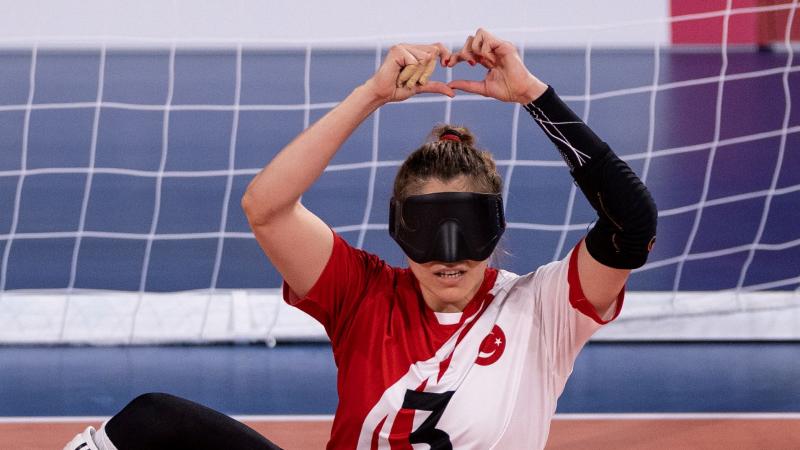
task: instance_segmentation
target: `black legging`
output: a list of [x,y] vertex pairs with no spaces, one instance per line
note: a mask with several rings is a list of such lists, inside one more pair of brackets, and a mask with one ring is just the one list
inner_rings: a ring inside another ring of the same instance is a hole
[[246,425],[212,409],[179,397],[161,393],[147,393],[136,398],[106,424],[106,433],[118,450],[271,450],[280,448]]

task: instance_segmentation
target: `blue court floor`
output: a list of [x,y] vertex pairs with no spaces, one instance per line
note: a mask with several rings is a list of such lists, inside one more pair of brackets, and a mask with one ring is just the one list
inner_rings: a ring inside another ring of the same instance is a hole
[[[272,414],[332,414],[336,408],[335,370],[329,346],[325,344],[292,344],[270,348],[258,346],[83,348],[75,347],[0,347],[0,416],[111,416],[138,394],[151,391],[163,391],[186,397],[231,414],[253,415]],[[582,352],[559,403],[558,412],[565,413],[800,412],[800,342],[768,343],[590,343]]]

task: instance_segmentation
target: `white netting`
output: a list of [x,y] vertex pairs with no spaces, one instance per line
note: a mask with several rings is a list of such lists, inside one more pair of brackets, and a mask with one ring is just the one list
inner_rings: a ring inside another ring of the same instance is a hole
[[[52,36],[27,48],[30,38],[6,37],[3,58],[22,58],[27,71],[24,94],[7,94],[25,101],[0,100],[0,126],[20,139],[3,141],[5,159],[0,161],[0,203],[8,215],[0,230],[0,342],[194,342],[235,340],[318,339],[325,334],[311,319],[281,303],[275,271],[252,254],[258,250],[237,206],[242,187],[281,146],[265,141],[261,161],[250,159],[243,133],[252,120],[270,118],[275,133],[307,127],[380,64],[386,46],[398,40],[430,40],[428,35],[361,37],[330,41],[131,38],[104,34],[99,41],[73,36]],[[800,125],[792,116],[792,88],[797,81],[790,35],[797,3],[733,9],[730,0],[725,10],[663,19],[549,28],[495,29],[514,36],[530,68],[562,57],[567,64],[546,69],[562,97],[627,160],[650,186],[660,206],[659,244],[678,251],[656,250],[647,265],[637,271],[622,318],[600,335],[613,338],[687,338],[704,337],[797,338],[800,304],[800,230],[791,211],[800,210],[800,179],[795,174],[800,158],[792,144]],[[405,140],[409,149],[423,136],[405,136],[397,119],[470,120],[508,126],[488,140],[507,142],[506,148],[493,148],[503,171],[511,251],[524,247],[511,265],[515,271],[531,270],[527,248],[546,242],[531,259],[539,263],[562,257],[589,226],[592,216],[552,147],[517,106],[505,106],[476,96],[460,95],[455,98],[418,97],[374,113],[328,169],[321,186],[307,201],[322,207],[321,215],[354,245],[374,250],[393,263],[403,263],[387,238],[382,209],[387,184],[403,157],[393,143]],[[654,39],[650,50],[596,48],[593,37],[628,27],[654,27],[667,22],[689,22],[720,17],[724,28],[720,48],[681,52]],[[729,47],[727,38],[730,19],[739,15],[788,11],[783,42],[768,54]],[[153,62],[167,74],[151,87],[161,93],[160,102],[109,94],[122,76],[118,73],[119,42],[147,45],[133,59]],[[137,157],[121,153],[110,158],[106,135],[132,133],[127,129],[113,130],[115,114],[138,114],[160,123],[157,129],[134,129],[132,136],[158,132],[158,147],[140,150],[153,155],[152,164],[126,164]],[[248,84],[245,66],[274,63],[298,68],[297,92],[260,92]],[[64,101],[68,94],[49,92],[48,80],[87,60],[95,61],[92,100]],[[85,159],[61,155],[74,148],[45,145],[62,140],[57,127],[42,127],[51,113],[56,122],[86,113]],[[543,188],[531,175],[556,176],[555,200],[564,208],[541,217],[523,210],[529,193]],[[586,33],[589,41],[582,50],[529,47],[540,35]],[[200,81],[191,85],[193,63],[222,73],[214,78],[230,80],[230,95],[223,102]],[[94,217],[97,199],[124,204],[108,210],[115,215],[147,209],[140,228]],[[194,161],[186,154],[194,133],[213,141],[213,125],[206,117],[223,119],[222,138]],[[629,85],[609,79],[604,70],[630,56],[649,63],[635,65]],[[710,133],[696,132],[679,121],[687,97],[709,112],[695,117]],[[736,104],[750,82],[773,86],[757,94],[764,99],[781,99],[781,104]],[[778,126],[762,125],[744,133],[730,131],[761,115],[781,117]],[[724,154],[754,154],[767,144],[778,144],[773,153],[743,159],[735,171]],[[330,74],[331,59],[353,56],[352,73]],[[722,187],[748,172],[767,174],[734,190]],[[205,182],[218,186],[209,198],[187,193]],[[614,143],[643,132],[643,141],[635,149]],[[432,37],[457,47],[462,33],[452,32]],[[264,279],[236,272],[263,263]],[[187,226],[179,216],[204,216],[204,226]],[[137,194],[103,197],[117,185]],[[186,117],[197,120],[194,131],[183,128]],[[604,128],[610,119],[618,128],[610,137]],[[81,51],[51,46],[81,43]],[[609,118],[607,102],[612,102],[619,116]],[[711,87],[711,95],[696,97],[694,92]],[[753,223],[739,224],[738,210]],[[438,76],[453,80],[454,68]],[[136,265],[134,282],[124,277]],[[187,102],[191,87],[201,94]],[[273,104],[262,99],[286,94]],[[643,123],[641,129],[627,130],[628,124]]]

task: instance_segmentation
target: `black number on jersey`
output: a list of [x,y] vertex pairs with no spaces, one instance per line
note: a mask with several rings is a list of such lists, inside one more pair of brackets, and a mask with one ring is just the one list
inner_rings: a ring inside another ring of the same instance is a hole
[[432,413],[422,423],[417,429],[410,433],[409,438],[409,443],[413,444],[422,443],[430,445],[431,450],[452,450],[452,444],[448,435],[445,431],[435,428],[443,413],[455,391],[440,393],[421,392],[407,389],[402,408],[407,409],[429,411]]

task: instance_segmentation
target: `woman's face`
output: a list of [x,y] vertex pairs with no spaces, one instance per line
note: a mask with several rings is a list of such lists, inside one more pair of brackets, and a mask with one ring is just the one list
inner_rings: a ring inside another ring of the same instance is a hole
[[[465,260],[453,262],[445,262],[433,261],[420,264],[408,258],[409,267],[419,282],[425,303],[433,310],[439,312],[457,312],[463,310],[481,286],[488,263],[488,259],[481,261]],[[446,182],[435,179],[427,181],[416,194],[421,195],[442,192],[470,192],[469,185],[462,176]]]

